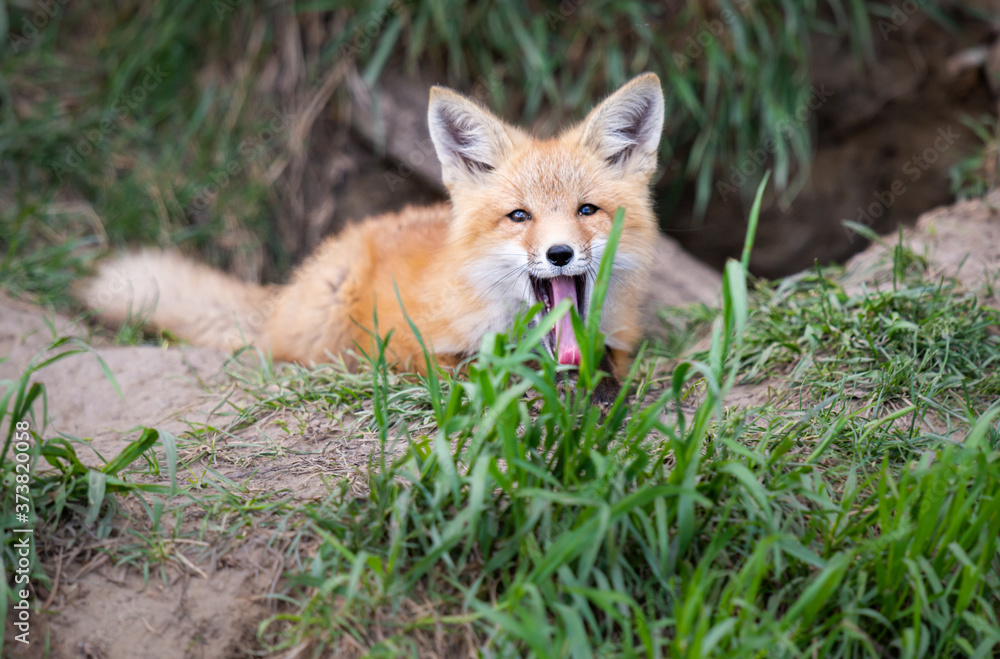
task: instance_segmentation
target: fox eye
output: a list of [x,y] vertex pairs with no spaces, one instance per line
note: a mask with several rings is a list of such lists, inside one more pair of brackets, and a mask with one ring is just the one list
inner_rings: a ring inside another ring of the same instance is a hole
[[526,211],[522,209],[517,209],[508,214],[507,213],[507,217],[513,221],[518,223],[526,221],[531,219],[531,215]]
[[578,210],[579,215],[587,216],[592,215],[600,209],[594,205],[590,204],[583,204]]

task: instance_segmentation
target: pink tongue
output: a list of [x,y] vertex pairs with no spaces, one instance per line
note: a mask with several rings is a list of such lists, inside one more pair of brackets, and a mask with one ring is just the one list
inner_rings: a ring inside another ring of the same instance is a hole
[[[571,314],[567,313],[557,323],[555,328],[556,336],[556,350],[560,364],[570,364],[579,366],[581,362],[581,351],[572,328]],[[562,299],[569,298],[575,307],[579,313],[579,306],[575,281],[570,277],[559,276],[550,279],[552,290],[552,306],[555,307]]]

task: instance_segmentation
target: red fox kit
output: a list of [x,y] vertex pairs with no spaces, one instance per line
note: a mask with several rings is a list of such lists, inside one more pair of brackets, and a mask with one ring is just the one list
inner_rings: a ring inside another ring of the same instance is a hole
[[[518,312],[540,301],[548,310],[566,297],[584,315],[617,207],[625,208],[625,222],[602,315],[602,329],[609,350],[603,367],[619,378],[628,368],[631,351],[640,336],[639,310],[657,230],[649,193],[663,121],[664,103],[658,76],[648,73],[636,77],[600,104],[580,123],[552,139],[540,140],[504,123],[459,93],[438,86],[431,90],[428,125],[452,202],[368,219],[326,240],[296,271],[286,286],[267,288],[243,282],[169,253],[150,251],[121,256],[104,264],[96,277],[83,285],[80,296],[108,322],[121,323],[134,314],[195,344],[231,350],[249,343],[271,351],[275,359],[306,363],[327,361],[357,344],[368,350],[373,316],[376,311],[381,334],[394,331],[387,353],[403,367],[421,368],[423,352],[403,313],[410,316],[439,363],[452,366],[477,351],[485,333],[508,330]],[[580,352],[567,315],[549,335],[547,344],[561,364],[579,364]]]

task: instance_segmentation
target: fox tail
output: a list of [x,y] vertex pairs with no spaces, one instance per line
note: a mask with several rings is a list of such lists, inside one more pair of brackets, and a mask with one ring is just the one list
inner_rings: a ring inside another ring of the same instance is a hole
[[231,351],[248,344],[266,347],[266,322],[274,303],[272,291],[259,285],[246,282],[188,260],[176,253],[153,250],[145,250],[134,253],[123,254],[102,263],[96,276],[81,283],[76,290],[76,296],[104,322],[115,325],[137,320],[145,325],[167,330],[195,345]]

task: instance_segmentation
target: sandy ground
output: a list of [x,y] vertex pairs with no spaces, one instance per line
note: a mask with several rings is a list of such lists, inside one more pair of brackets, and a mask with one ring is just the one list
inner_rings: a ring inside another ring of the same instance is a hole
[[[35,601],[46,603],[44,612],[36,614],[31,647],[8,642],[5,657],[42,657],[47,633],[53,657],[244,657],[257,648],[256,625],[274,609],[266,597],[279,582],[284,565],[280,552],[264,544],[268,536],[251,534],[236,545],[190,547],[185,560],[169,561],[162,574],[151,574],[148,581],[135,568],[114,565],[98,544],[65,548],[63,555],[46,557],[48,575],[59,575],[52,589],[38,588]],[[137,426],[151,426],[180,435],[192,425],[221,423],[234,412],[233,387],[226,366],[230,356],[211,350],[195,348],[115,347],[74,320],[0,296],[0,354],[11,358],[0,365],[0,379],[15,379],[49,345],[54,336],[78,336],[94,349],[51,364],[33,377],[46,385],[51,422],[47,432],[82,438],[78,450],[85,463],[100,465],[138,435]],[[321,496],[326,490],[324,475],[355,473],[374,444],[371,437],[349,436],[321,413],[300,419],[266,419],[240,432],[240,441],[266,448],[267,463],[255,461],[253,449],[244,449],[241,458],[210,465],[251,491],[289,489],[299,497]],[[924,253],[943,274],[957,274],[972,287],[996,276],[1000,258],[1000,194],[926,213],[905,238],[917,253]],[[656,334],[655,308],[663,304],[714,303],[720,289],[719,276],[664,239],[654,275],[654,294],[647,303],[648,330]],[[847,286],[875,285],[885,281],[890,254],[877,244],[849,262]],[[781,389],[768,384],[734,390],[730,403],[747,405],[761,402]],[[189,469],[203,464],[206,456],[181,450]],[[120,396],[102,370],[101,359],[113,374],[121,390]]]

